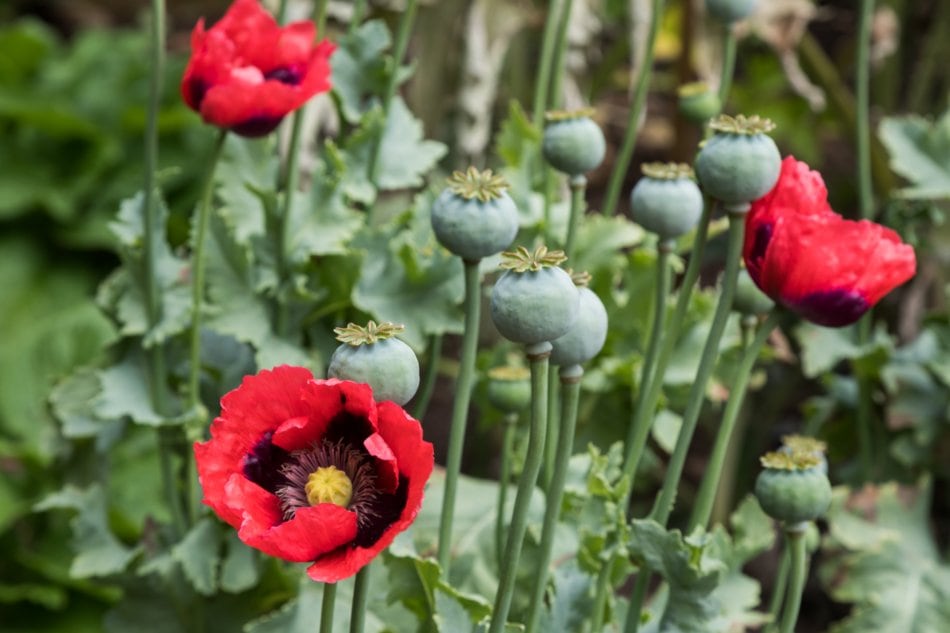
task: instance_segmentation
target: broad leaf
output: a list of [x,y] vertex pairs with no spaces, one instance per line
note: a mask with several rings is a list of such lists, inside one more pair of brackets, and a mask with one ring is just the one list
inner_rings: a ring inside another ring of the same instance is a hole
[[914,487],[902,487],[892,483],[878,487],[869,486],[857,492],[837,487],[827,517],[831,530],[825,545],[830,558],[821,568],[821,577],[835,600],[853,605],[851,616],[831,629],[837,633],[852,633],[872,631],[879,633],[927,633],[950,630],[950,567],[945,562],[930,530],[930,498],[933,490],[928,480]]
[[950,109],[934,123],[916,115],[900,117],[887,117],[880,123],[879,136],[891,155],[891,168],[913,184],[899,191],[900,196],[915,199],[950,199]]

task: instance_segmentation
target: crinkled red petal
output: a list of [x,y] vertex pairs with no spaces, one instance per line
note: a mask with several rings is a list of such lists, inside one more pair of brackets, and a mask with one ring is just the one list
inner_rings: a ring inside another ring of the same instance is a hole
[[400,478],[408,480],[406,503],[398,519],[389,526],[371,547],[346,547],[318,559],[306,570],[312,580],[323,582],[336,582],[351,576],[377,556],[382,550],[390,545],[397,534],[403,531],[413,522],[421,507],[425,485],[433,469],[434,457],[432,445],[423,440],[421,425],[396,404],[388,401],[379,404],[379,433],[393,451],[399,467]]
[[285,366],[279,366],[244,378],[241,385],[221,398],[221,414],[211,425],[211,440],[194,445],[198,474],[204,494],[204,502],[211,507],[226,521],[235,527],[239,526],[239,515],[225,501],[225,487],[232,474],[238,473],[242,478],[245,457],[266,433],[277,427],[286,420],[306,416],[308,408],[299,397],[303,386],[313,379],[311,372],[305,368]]
[[357,535],[357,517],[355,513],[334,504],[322,504],[298,509],[291,520],[282,521],[281,511],[276,497],[240,475],[234,475],[227,485],[229,501],[234,507],[239,507],[242,514],[242,521],[238,531],[238,537],[247,544],[260,550],[269,555],[293,562],[308,562],[325,555],[352,541]]
[[272,440],[273,444],[289,452],[308,448],[324,436],[330,423],[339,416],[344,413],[366,421],[372,430],[376,430],[377,414],[371,388],[367,384],[335,380],[313,380],[302,386],[299,396],[306,412],[301,418],[289,419],[276,428]]

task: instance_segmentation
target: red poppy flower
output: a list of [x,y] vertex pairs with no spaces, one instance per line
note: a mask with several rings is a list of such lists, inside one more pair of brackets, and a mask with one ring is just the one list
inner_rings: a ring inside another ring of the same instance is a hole
[[309,21],[296,22],[281,28],[270,14],[255,0],[235,0],[223,17],[210,30],[205,30],[204,19],[199,20],[191,36],[192,55],[185,70],[181,86],[182,95],[188,106],[201,114],[205,122],[231,130],[240,135],[250,137],[263,136],[275,129],[284,116],[300,107],[313,96],[330,88],[330,71],[329,58],[335,47],[330,41],[315,42],[315,25]]
[[783,162],[779,180],[770,193],[753,203],[747,218],[744,257],[750,277],[772,299],[816,324],[838,327],[853,323],[889,292],[914,276],[916,263],[914,251],[892,230],[867,220],[847,221],[832,210],[827,201],[827,191],[820,175],[792,157],[787,157]]
[[270,555],[294,562],[312,562],[307,572],[313,580],[333,583],[356,573],[412,523],[422,504],[423,490],[433,468],[433,446],[422,439],[421,425],[393,402],[375,403],[370,386],[347,381],[314,379],[307,369],[282,365],[245,378],[241,385],[221,398],[221,414],[211,425],[211,439],[194,447],[204,500],[222,519],[237,529],[241,541]]

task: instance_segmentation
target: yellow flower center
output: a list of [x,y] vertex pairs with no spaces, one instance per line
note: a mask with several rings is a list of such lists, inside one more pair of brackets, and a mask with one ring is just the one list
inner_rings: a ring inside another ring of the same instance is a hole
[[344,472],[332,465],[325,467],[320,467],[309,475],[305,488],[308,502],[313,506],[323,503],[331,503],[345,508],[349,505],[352,495],[352,482]]

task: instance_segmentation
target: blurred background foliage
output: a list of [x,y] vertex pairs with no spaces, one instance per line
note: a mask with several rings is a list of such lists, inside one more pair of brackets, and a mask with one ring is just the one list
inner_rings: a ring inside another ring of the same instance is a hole
[[[142,433],[113,453],[111,467],[128,484],[88,498],[54,496],[71,469],[95,469],[76,444],[65,440],[48,407],[50,388],[75,368],[92,362],[119,334],[94,301],[96,287],[117,264],[115,236],[107,229],[122,201],[141,187],[147,71],[142,2],[13,0],[0,6],[0,386],[0,620],[4,631],[95,631],[120,589],[70,577],[70,517],[33,509],[44,496],[49,507],[101,504],[99,519],[121,540],[103,545],[116,556],[143,537],[144,508],[162,508],[145,472],[155,472],[154,440]],[[943,61],[950,57],[950,2],[881,0],[875,17],[872,50],[873,164],[880,219],[897,230],[918,249],[919,276],[877,310],[883,327],[866,347],[856,348],[844,334],[802,324],[785,330],[792,338],[773,341],[775,361],[767,366],[769,388],[749,395],[755,420],[775,420],[769,427],[749,422],[733,463],[731,499],[745,494],[757,454],[780,434],[805,427],[828,440],[842,479],[848,480],[856,386],[849,361],[876,382],[875,405],[883,422],[875,442],[882,459],[877,478],[912,485],[931,472],[938,542],[945,547],[950,533],[950,330],[947,311],[950,236],[944,218],[950,196],[950,75]],[[404,89],[405,100],[429,137],[448,146],[441,169],[501,163],[516,172],[524,147],[538,140],[515,100],[529,107],[547,2],[536,0],[441,0],[422,3],[408,56],[415,73]],[[725,111],[763,114],[775,120],[778,146],[823,172],[836,211],[856,216],[853,77],[855,6],[849,1],[774,0],[765,3],[742,33],[735,85]],[[578,255],[597,281],[614,319],[607,351],[587,372],[578,443],[606,447],[623,435],[636,356],[651,307],[629,297],[651,296],[653,253],[630,223],[591,216],[579,238]],[[566,106],[593,104],[608,138],[608,159],[591,178],[589,202],[595,212],[626,123],[632,72],[648,3],[641,0],[575,0],[570,26]],[[676,88],[697,78],[716,84],[719,34],[702,16],[702,1],[668,2],[644,125],[625,191],[638,178],[640,161],[691,160],[700,132],[676,113]],[[170,247],[181,252],[209,144],[208,130],[181,102],[177,92],[191,28],[198,16],[218,17],[226,1],[169,2],[172,30],[160,122],[160,178],[169,210]],[[353,278],[320,280],[335,294],[355,292],[332,312],[340,318],[402,305],[380,289],[394,282],[384,276],[358,286],[359,265],[344,248],[352,229],[324,254]],[[467,443],[466,470],[473,475],[494,475],[498,417],[478,391],[472,432],[492,441]],[[696,329],[684,341],[667,379],[668,410],[679,409],[702,338]],[[450,403],[455,340],[448,338],[441,388],[426,420],[441,452],[445,439],[440,417]],[[731,341],[710,392],[710,421],[721,410],[735,356]],[[391,248],[394,261],[419,247],[411,238],[415,219],[394,246],[386,234],[361,247]],[[656,474],[676,421],[671,413],[656,430],[650,464]],[[331,38],[343,35],[352,5],[344,1],[330,3]],[[371,16],[395,25],[401,0],[371,1]],[[711,311],[713,292],[698,293],[690,314],[698,328]],[[705,456],[698,453],[688,465],[684,507],[702,472]],[[274,607],[294,591],[263,571]],[[713,240],[705,280],[713,283],[723,245]],[[501,347],[482,353],[481,369],[500,363],[510,350]],[[344,227],[353,210],[342,205],[325,221]],[[361,182],[344,182],[346,199],[361,201]],[[525,234],[532,235],[532,209],[523,207]],[[292,16],[308,12],[306,2],[291,2]],[[362,113],[336,124],[354,127]],[[625,296],[611,292],[622,276]],[[720,518],[733,506],[723,500]]]

